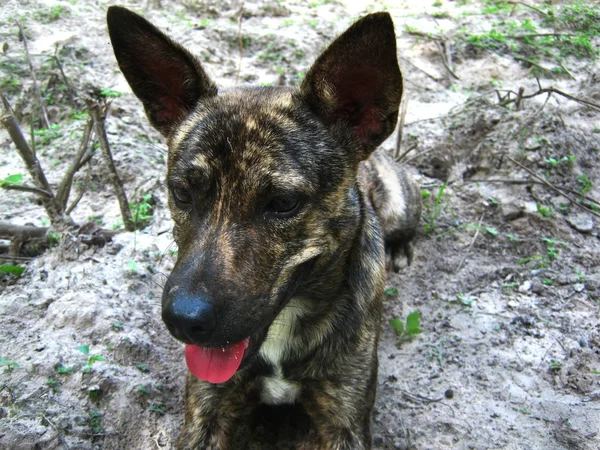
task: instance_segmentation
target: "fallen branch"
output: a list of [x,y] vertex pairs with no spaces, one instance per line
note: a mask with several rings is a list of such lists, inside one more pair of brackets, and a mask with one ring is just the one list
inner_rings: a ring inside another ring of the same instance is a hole
[[438,83],[442,83],[443,79],[441,79],[431,74],[425,70],[418,66],[408,58],[400,57],[400,59],[407,62],[412,66],[423,73],[428,77],[434,81]]
[[572,203],[589,213],[597,217],[600,217],[600,213],[593,210],[578,202],[567,194],[564,190],[562,190],[538,175],[530,169],[521,163],[517,161],[511,157],[507,157],[509,160],[520,167],[549,188],[566,198]]
[[129,231],[134,231],[135,227],[126,194],[124,190],[122,182],[119,176],[113,159],[105,129],[105,121],[109,104],[106,100],[104,105],[100,106],[99,103],[89,99],[87,102],[88,110],[94,122],[94,128],[102,150],[102,154],[108,169],[108,173],[116,193],[120,208],[125,228]]
[[48,227],[22,226],[16,225],[6,222],[0,221],[0,238],[7,239],[15,237],[22,237],[28,239],[36,238],[40,238],[45,236],[49,229]]
[[37,80],[28,48],[27,44],[27,40],[22,24],[16,20],[16,25],[18,26],[21,38],[24,46],[26,57],[30,70],[33,82],[33,86],[36,96],[37,96],[38,106],[40,110],[42,124],[44,128],[50,128],[50,125],[45,107],[42,98],[40,90],[38,85]]
[[[527,95],[522,95],[520,99],[528,99],[544,94],[557,94],[576,102],[595,109],[600,111],[600,104],[585,100],[570,94],[553,87],[543,88],[538,84],[539,88],[535,93]],[[518,94],[511,90],[502,90],[503,91],[515,95],[515,98],[506,99],[502,106],[505,106],[516,101]]]

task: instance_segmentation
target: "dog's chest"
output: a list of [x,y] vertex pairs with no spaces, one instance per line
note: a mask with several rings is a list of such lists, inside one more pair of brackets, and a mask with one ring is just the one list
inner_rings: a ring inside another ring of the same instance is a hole
[[294,328],[299,317],[304,312],[299,302],[293,299],[281,312],[273,322],[269,328],[267,336],[260,349],[259,354],[262,358],[273,366],[275,373],[271,376],[263,376],[260,396],[262,403],[274,405],[294,403],[297,399],[300,393],[301,387],[299,383],[285,379],[283,373],[281,364],[284,357],[286,357],[294,344]]

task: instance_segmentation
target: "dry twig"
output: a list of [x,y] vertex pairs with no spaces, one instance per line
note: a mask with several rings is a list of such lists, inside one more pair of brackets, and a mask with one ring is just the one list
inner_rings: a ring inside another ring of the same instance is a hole
[[21,38],[24,46],[26,57],[30,70],[33,82],[33,86],[35,93],[37,97],[38,105],[41,115],[42,124],[44,128],[50,128],[50,126],[47,114],[40,91],[35,73],[30,55],[28,49],[27,40],[22,24],[16,20],[16,25],[18,26]]
[[476,228],[476,231],[468,248],[466,252],[460,262],[455,271],[455,273],[458,273],[462,267],[474,244],[477,238],[481,228],[481,225],[485,216],[485,213],[481,215],[479,222]]
[[435,42],[436,43],[440,52],[442,61],[444,66],[450,75],[459,81],[460,79],[453,70],[451,66],[452,64],[450,45],[447,40],[440,40]]
[[108,169],[110,178],[116,193],[120,208],[125,228],[129,231],[134,231],[135,227],[124,188],[121,180],[119,176],[113,159],[105,129],[105,121],[109,104],[107,101],[101,107],[99,103],[89,99],[87,102],[88,110],[94,122],[95,132],[100,144],[102,150],[102,154]]
[[8,131],[36,186],[40,190],[49,193],[49,195],[41,197],[42,203],[53,225],[60,227],[74,225],[72,219],[64,214],[61,206],[54,195],[37,158],[29,146],[18,124],[6,97],[0,92],[1,97],[6,113],[0,120],[2,124]]
[[[394,159],[399,162],[400,158],[400,152],[402,143],[404,124],[405,126],[405,119],[407,110],[408,98],[404,96],[401,103],[400,116],[400,120],[398,126],[398,130],[397,134],[396,145],[394,155]],[[406,156],[407,152],[402,154],[402,157]]]
[[238,69],[237,71],[235,84],[238,84],[241,71],[242,62],[243,54],[243,50],[242,27],[242,22],[244,6],[244,0],[242,0],[241,3],[238,15],[238,34],[239,56]]
[[93,119],[90,114],[86,123],[79,149],[78,150],[70,165],[62,179],[56,193],[57,201],[58,199],[64,210],[68,201],[73,180],[75,174],[78,170],[80,166],[80,163],[87,149],[92,131],[93,125]]
[[538,175],[530,169],[521,163],[517,161],[511,157],[507,157],[510,161],[517,165],[527,172],[532,176],[548,187],[552,190],[566,198],[572,203],[583,209],[587,212],[597,217],[600,217],[600,213],[593,210],[578,202],[567,194],[564,190],[562,190]]

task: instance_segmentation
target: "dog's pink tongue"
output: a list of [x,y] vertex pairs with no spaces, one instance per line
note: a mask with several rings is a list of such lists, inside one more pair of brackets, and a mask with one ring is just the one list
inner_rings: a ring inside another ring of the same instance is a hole
[[202,380],[212,383],[222,383],[230,379],[240,366],[244,352],[249,344],[249,337],[242,341],[225,347],[208,348],[189,344],[185,346],[185,353],[186,361],[189,371],[196,377]]

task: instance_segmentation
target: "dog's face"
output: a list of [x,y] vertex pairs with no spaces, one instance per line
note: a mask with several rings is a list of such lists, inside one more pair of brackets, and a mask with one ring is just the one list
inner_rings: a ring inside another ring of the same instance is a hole
[[[225,381],[258,350],[272,321],[313,272],[325,269],[329,261],[351,246],[362,215],[356,176],[358,165],[393,131],[403,86],[396,58],[395,34],[388,14],[375,14],[358,21],[319,57],[298,89],[272,88],[237,89],[219,93],[195,58],[144,19],[123,8],[111,7],[108,14],[109,31],[117,60],[134,93],[142,100],[151,123],[168,139],[169,150],[167,182],[175,236],[179,249],[178,260],[163,293],[163,318],[171,334],[187,344],[188,366],[195,375],[213,382]],[[216,367],[198,369],[191,360]],[[209,362],[224,356],[238,362]]]

